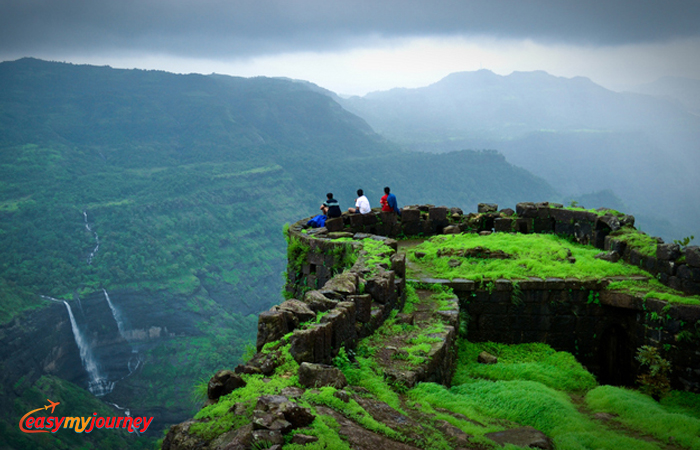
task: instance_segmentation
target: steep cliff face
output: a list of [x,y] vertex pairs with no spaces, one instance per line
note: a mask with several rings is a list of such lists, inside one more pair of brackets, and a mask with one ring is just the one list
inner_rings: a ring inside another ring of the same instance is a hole
[[[165,406],[143,401],[153,383],[151,366],[160,364],[152,352],[161,345],[185,336],[198,336],[202,334],[195,325],[203,317],[175,308],[166,308],[158,293],[127,291],[97,291],[80,299],[67,302],[73,316],[73,324],[66,305],[61,301],[46,299],[47,307],[25,313],[0,328],[0,382],[9,394],[0,396],[0,406],[5,411],[12,411],[12,402],[44,375],[52,375],[86,389],[107,403],[115,404],[136,414],[154,416],[152,433],[159,433],[163,426],[181,419],[191,412],[189,403]],[[7,416],[8,423],[16,418]]]

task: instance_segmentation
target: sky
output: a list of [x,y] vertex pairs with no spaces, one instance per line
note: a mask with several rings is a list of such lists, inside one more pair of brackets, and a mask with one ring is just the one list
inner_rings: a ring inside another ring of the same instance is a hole
[[108,65],[117,68],[136,68],[164,70],[179,73],[217,73],[238,76],[282,76],[310,81],[342,95],[357,95],[398,87],[417,87],[432,84],[452,72],[486,69],[505,76],[515,71],[543,70],[562,77],[584,76],[612,90],[624,90],[668,76],[700,79],[700,0],[343,0],[0,0],[0,61],[29,57],[83,64]]

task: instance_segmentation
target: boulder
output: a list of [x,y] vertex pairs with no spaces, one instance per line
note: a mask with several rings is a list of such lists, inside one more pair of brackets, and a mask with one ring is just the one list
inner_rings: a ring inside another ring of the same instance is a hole
[[332,232],[340,232],[343,228],[344,227],[343,220],[341,217],[331,218],[325,221],[325,227],[329,233]]
[[688,266],[695,267],[700,267],[700,246],[689,246],[685,248],[686,262]]
[[308,322],[316,318],[316,313],[305,303],[295,299],[290,299],[275,307],[278,310],[283,311],[287,311],[293,314],[297,319],[299,323]]
[[291,331],[288,324],[293,323],[295,318],[293,314],[287,311],[280,311],[270,310],[264,312],[259,315],[257,340],[256,345],[257,351],[260,351],[266,343],[278,340]]
[[433,207],[429,208],[429,217],[430,221],[440,223],[447,223],[447,208],[442,206],[440,207]]
[[420,218],[420,210],[416,209],[403,208],[401,211],[401,221],[404,222],[415,222],[419,220]]
[[355,324],[356,320],[355,306],[355,302],[341,302],[338,306],[322,317],[320,322],[323,324],[329,323],[332,327],[331,344],[332,349],[336,350],[345,345],[354,347],[354,342],[357,337]]
[[498,210],[498,205],[493,203],[479,203],[478,206],[478,213],[488,213],[497,212]]
[[190,434],[189,431],[190,426],[198,422],[191,420],[176,425],[172,425],[163,441],[161,448],[165,450],[196,449],[204,448],[205,444],[206,444],[200,436],[194,433]]
[[611,214],[606,214],[603,216],[598,218],[598,221],[606,225],[612,232],[619,230],[621,226],[619,219],[615,216]]
[[615,263],[615,262],[619,261],[621,257],[619,253],[613,250],[614,251],[604,252],[598,253],[598,254],[594,256],[594,258],[603,260]]
[[495,364],[498,362],[498,358],[495,356],[485,351],[482,351],[478,356],[478,357],[477,361],[482,364]]
[[355,294],[357,291],[358,280],[356,274],[349,272],[344,272],[344,273],[336,275],[332,278],[323,286],[323,290],[328,290],[336,292],[344,296]]
[[667,244],[657,244],[656,256],[658,259],[676,261],[681,255],[681,250],[679,245],[674,243]]
[[305,362],[300,365],[298,373],[299,379],[299,384],[304,387],[311,388],[317,388],[327,386],[331,386],[340,389],[347,386],[347,380],[341,371],[337,368],[331,365],[308,363]]
[[332,324],[328,323],[322,324],[315,324],[304,330],[296,330],[290,339],[290,353],[297,363],[307,362],[322,363],[326,363],[330,362],[332,355],[332,338],[333,334]]
[[337,302],[332,300],[328,298],[319,291],[317,290],[305,292],[303,303],[307,304],[310,309],[316,313],[321,312],[325,312],[335,307]]
[[524,202],[516,204],[516,211],[518,216],[522,218],[535,218],[537,215],[537,209],[534,203],[530,202]]
[[[265,395],[259,397],[253,414],[257,417],[270,418],[273,420],[270,424],[274,424],[274,420],[283,420],[289,423],[289,427],[286,431],[307,426],[312,423],[315,418],[310,409],[302,407],[285,396],[281,395]],[[280,422],[278,425],[284,424]],[[265,421],[258,421],[263,423]]]
[[221,397],[230,393],[237,388],[246,386],[246,382],[241,377],[241,376],[229,370],[220,370],[208,381],[207,394],[208,399],[216,401]]
[[459,234],[461,231],[458,225],[450,225],[446,227],[445,227],[443,231],[443,234]]
[[355,295],[347,297],[347,301],[355,303],[356,320],[361,323],[368,323],[371,319],[371,307],[372,299],[369,294],[365,294],[361,295]]
[[316,442],[320,439],[318,437],[299,433],[294,435],[291,441],[292,444],[296,444],[304,446],[305,445],[315,442]]
[[393,270],[398,277],[405,277],[406,267],[406,258],[405,254],[401,253],[402,254],[396,253],[390,257],[391,265],[391,270]]
[[367,279],[365,291],[370,294],[374,301],[381,304],[393,304],[396,299],[396,292],[394,288],[394,271],[380,271],[368,279]]

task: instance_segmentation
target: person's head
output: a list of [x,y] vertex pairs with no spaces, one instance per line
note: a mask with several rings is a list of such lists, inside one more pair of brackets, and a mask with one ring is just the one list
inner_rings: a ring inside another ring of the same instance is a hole
[[331,192],[327,193],[327,198],[328,200],[333,199],[333,193],[329,193]]
[[357,192],[358,197],[361,196],[363,196],[363,191],[362,189],[358,189]]
[[385,194],[389,194],[390,192],[390,188],[388,187],[384,187],[384,190]]

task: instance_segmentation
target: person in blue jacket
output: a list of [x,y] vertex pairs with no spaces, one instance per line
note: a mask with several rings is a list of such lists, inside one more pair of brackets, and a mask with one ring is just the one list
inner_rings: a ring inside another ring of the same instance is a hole
[[381,210],[389,212],[396,212],[399,216],[401,215],[400,211],[398,207],[396,196],[390,192],[389,186],[384,188],[385,195],[381,198],[380,202],[382,206]]

